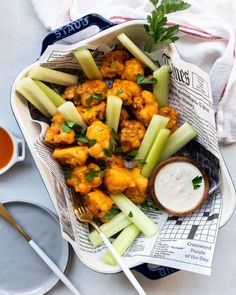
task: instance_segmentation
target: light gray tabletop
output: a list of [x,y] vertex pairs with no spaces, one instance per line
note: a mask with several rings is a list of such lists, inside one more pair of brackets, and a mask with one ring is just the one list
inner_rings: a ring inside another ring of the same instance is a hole
[[[22,137],[11,110],[10,103],[10,92],[11,86],[15,78],[23,68],[30,64],[39,56],[41,43],[46,31],[36,16],[29,0],[10,0],[1,2],[0,17],[0,35],[1,39],[0,52],[0,125],[9,128],[16,136]],[[220,294],[235,294],[236,286],[236,253],[235,249],[236,241],[236,215],[234,214],[230,220],[219,232],[214,261],[212,275],[209,277],[182,271],[158,281],[151,281],[145,278],[141,275],[135,272],[135,275],[140,282],[147,293],[151,295],[158,294],[187,294],[191,295]],[[22,163],[18,164],[6,174],[0,176],[0,201],[20,199],[34,201],[54,210],[53,206],[50,200],[41,178],[34,163],[29,151],[27,149],[27,155],[26,160]],[[84,266],[73,253],[68,272],[68,276],[72,281],[84,295],[93,294],[99,295],[110,294],[125,294],[127,295],[136,294],[131,286],[123,274],[107,275],[100,274],[93,271]],[[229,146],[221,146],[222,153],[235,184],[236,184],[236,144]],[[48,294],[61,294],[65,295],[70,293],[61,283]],[[4,254],[0,252],[0,256]]]

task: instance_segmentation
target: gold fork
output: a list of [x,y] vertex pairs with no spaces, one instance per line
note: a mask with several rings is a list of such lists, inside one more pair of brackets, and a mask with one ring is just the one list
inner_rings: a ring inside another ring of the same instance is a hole
[[93,219],[93,215],[91,211],[85,206],[84,205],[82,200],[77,194],[73,188],[71,188],[71,190],[72,202],[75,215],[79,221],[84,222],[86,222],[92,225],[106,245],[125,274],[133,286],[140,295],[146,295],[145,291],[143,289],[132,273],[119,254],[105,235],[96,224]]

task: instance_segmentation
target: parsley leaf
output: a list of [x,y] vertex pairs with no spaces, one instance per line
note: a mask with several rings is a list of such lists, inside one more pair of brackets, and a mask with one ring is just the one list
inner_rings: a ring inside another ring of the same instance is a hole
[[109,149],[105,148],[103,148],[103,151],[106,157],[112,157],[112,153]]
[[117,208],[112,207],[109,212],[104,215],[103,218],[106,219],[111,219],[115,216],[120,212]]
[[98,170],[90,169],[92,170],[88,170],[90,171],[85,175],[86,180],[90,182],[92,182],[94,178],[95,177],[101,174],[99,173],[102,171]]
[[133,217],[133,213],[130,211],[128,215],[128,217],[132,218]]
[[76,140],[86,144],[90,144],[88,145],[92,146],[97,142],[96,139],[88,139],[87,137],[83,136],[76,136],[75,138]]
[[134,150],[125,155],[125,160],[130,161],[134,160],[134,159],[136,156],[138,152],[138,150]]
[[123,92],[123,91],[120,87],[117,91],[117,95],[124,93]]
[[103,97],[101,93],[95,93],[93,94],[85,100],[86,104],[89,105],[91,104],[93,100],[96,100],[100,102],[103,100]]
[[150,79],[140,74],[139,73],[136,77],[136,83],[139,85],[144,86],[152,84],[155,84],[157,81],[157,79],[153,77],[153,78]]
[[203,178],[202,176],[197,176],[193,179],[192,180],[193,189],[195,190],[201,187],[202,182]]
[[72,177],[72,171],[70,167],[68,166],[64,166],[63,169],[64,174],[66,179],[71,179]]
[[146,161],[143,159],[134,159],[133,162],[137,164],[144,165],[146,164]]
[[70,132],[73,130],[75,131],[76,135],[84,135],[86,132],[86,127],[80,125],[71,121],[66,121],[61,124],[61,127],[62,131],[69,133]]
[[85,200],[89,198],[89,195],[83,195],[83,199]]
[[96,164],[100,167],[101,170],[105,170],[106,168],[111,167],[109,163],[104,161],[105,160],[99,159]]
[[119,142],[119,137],[117,132],[112,128],[111,130],[111,134],[115,141]]
[[70,133],[71,132],[71,128],[68,126],[66,122],[63,122],[61,125],[61,129],[63,132]]
[[149,35],[150,39],[146,47],[146,51],[151,52],[155,45],[162,44],[168,44],[174,42],[178,39],[179,26],[173,26],[167,27],[167,19],[166,14],[179,11],[184,10],[190,7],[191,5],[181,0],[162,0],[159,4],[159,0],[148,0],[154,5],[154,10],[148,15],[147,20],[147,24],[144,25],[144,31]]

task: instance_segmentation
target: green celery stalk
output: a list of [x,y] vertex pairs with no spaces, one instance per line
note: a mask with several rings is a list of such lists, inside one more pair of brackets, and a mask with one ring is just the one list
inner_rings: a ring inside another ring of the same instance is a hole
[[147,56],[138,48],[136,44],[131,41],[126,34],[122,33],[121,33],[117,35],[117,39],[121,42],[124,47],[128,49],[128,51],[142,63],[148,67],[153,71],[157,70],[158,68],[158,66]]
[[65,86],[77,84],[78,82],[78,77],[75,75],[73,75],[66,73],[60,71],[54,70],[40,66],[35,66],[28,72],[27,76],[33,79],[39,80],[41,81],[48,82],[56,84]]
[[170,67],[167,65],[163,65],[162,67],[157,70],[153,72],[153,77],[157,79],[157,84],[156,82],[153,88],[153,93],[158,103],[159,107],[163,107],[167,105],[168,96],[169,92],[170,74]]
[[20,93],[38,109],[41,113],[47,117],[53,116],[57,113],[57,109],[56,107],[47,96],[36,84],[32,79],[28,77],[25,77],[19,81],[16,86],[16,90]]
[[122,105],[122,100],[118,97],[112,95],[108,95],[107,97],[106,114],[106,124],[112,129],[113,129],[117,132],[119,126],[119,122]]
[[[103,224],[99,227],[101,231],[105,234],[108,239],[132,223],[121,211],[119,214],[118,214],[114,217],[108,222]],[[100,245],[103,244],[103,241],[99,235],[96,230],[94,230],[88,235],[89,239],[95,248],[96,247]]]
[[[133,242],[138,235],[139,235],[140,231],[134,224],[132,224],[123,229],[122,231],[112,244],[113,246],[120,255],[123,255],[128,248]],[[115,266],[117,263],[115,259],[109,250],[106,250],[103,256],[102,257],[102,261],[108,264]]]
[[167,142],[167,140],[169,136],[170,130],[164,128],[162,129],[161,129],[157,136],[155,141],[146,159],[146,164],[144,164],[144,165],[141,172],[142,175],[149,178],[151,175],[153,170],[158,163],[159,163],[161,155],[162,154]]
[[174,154],[180,149],[184,146],[195,137],[197,136],[197,132],[189,123],[185,122],[182,126],[177,129],[173,134],[171,134],[167,141],[166,147],[162,154],[160,159],[161,161],[166,159],[173,155]]
[[121,193],[119,194],[111,194],[110,196],[118,208],[123,212],[125,216],[131,220],[144,234],[146,237],[150,237],[154,235],[158,230],[158,226],[146,215],[129,199],[123,194]]
[[159,132],[162,128],[165,128],[169,120],[170,119],[163,116],[157,115],[153,115],[153,116],[145,133],[144,137],[138,150],[138,152],[135,159],[146,159],[149,152]]
[[61,96],[52,89],[46,85],[42,82],[38,80],[34,80],[34,81],[39,88],[43,91],[56,107],[60,107],[59,106],[66,102]]
[[85,49],[79,49],[73,52],[82,69],[88,78],[89,79],[91,80],[96,79],[102,80],[103,79],[102,75],[95,62],[89,50]]
[[72,102],[68,101],[67,101],[59,107],[58,106],[58,110],[62,115],[66,121],[70,121],[82,126],[86,127],[86,125],[81,116],[79,112],[76,108],[74,104]]

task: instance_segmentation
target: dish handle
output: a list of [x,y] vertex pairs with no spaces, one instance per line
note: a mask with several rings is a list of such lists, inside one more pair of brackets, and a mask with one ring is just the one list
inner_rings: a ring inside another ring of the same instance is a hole
[[172,268],[164,266],[150,267],[151,266],[147,263],[144,263],[133,268],[133,270],[135,270],[139,272],[143,275],[149,279],[153,280],[157,280],[163,278],[176,272],[180,270],[178,269]]
[[72,22],[48,33],[42,42],[41,55],[43,54],[47,47],[48,46],[73,35],[77,33],[94,25],[98,27],[99,28],[99,32],[116,25],[116,24],[106,19],[100,15],[96,14],[89,14],[85,16]]

